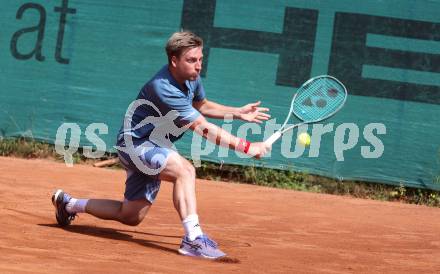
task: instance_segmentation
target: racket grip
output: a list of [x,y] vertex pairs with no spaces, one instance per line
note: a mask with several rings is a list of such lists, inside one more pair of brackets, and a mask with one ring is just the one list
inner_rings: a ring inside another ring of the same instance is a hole
[[272,146],[273,143],[278,140],[281,136],[282,135],[280,131],[277,131],[266,140],[263,142],[270,146]]

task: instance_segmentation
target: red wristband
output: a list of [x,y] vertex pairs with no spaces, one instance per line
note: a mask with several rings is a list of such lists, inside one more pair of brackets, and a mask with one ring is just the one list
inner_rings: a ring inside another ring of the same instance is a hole
[[250,143],[249,142],[245,140],[240,138],[238,143],[236,147],[236,150],[240,152],[247,153],[247,152],[249,148]]
[[246,141],[246,144],[244,149],[244,153],[246,153],[247,154],[251,144],[249,141]]

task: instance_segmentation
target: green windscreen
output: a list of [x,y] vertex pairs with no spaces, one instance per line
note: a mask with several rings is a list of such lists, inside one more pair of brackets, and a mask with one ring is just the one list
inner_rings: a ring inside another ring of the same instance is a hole
[[[183,29],[192,30],[205,40],[202,78],[208,99],[225,105],[240,106],[257,101],[270,108],[271,120],[260,125],[250,125],[237,121],[222,120],[214,122],[234,134],[252,141],[265,140],[285,120],[294,91],[309,78],[325,74],[335,76],[347,87],[349,96],[343,109],[325,122],[304,128],[312,137],[311,147],[296,146],[296,131],[287,134],[274,145],[271,155],[259,161],[241,157],[232,151],[207,144],[189,132],[177,144],[180,153],[189,158],[246,165],[260,165],[280,169],[291,169],[343,179],[353,179],[440,190],[440,1],[425,0],[353,1],[344,0],[300,1],[227,0],[143,1],[76,0],[34,1],[5,0],[0,5],[0,137],[24,137],[55,143],[58,129],[65,123],[77,124],[80,131],[67,133],[67,139],[75,137],[81,146],[91,146],[94,150],[101,139],[107,151],[115,151],[116,136],[128,106],[136,97],[140,89],[167,61],[164,46],[171,33]],[[93,130],[96,124],[105,125],[106,130]]]

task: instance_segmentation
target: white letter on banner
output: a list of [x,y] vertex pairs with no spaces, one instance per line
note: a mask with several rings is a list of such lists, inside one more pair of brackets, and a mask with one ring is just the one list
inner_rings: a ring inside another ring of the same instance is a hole
[[384,145],[380,139],[376,137],[373,133],[374,130],[376,130],[377,134],[386,134],[386,128],[384,124],[380,123],[371,123],[367,125],[366,125],[364,129],[363,134],[364,138],[372,145],[373,145],[374,149],[373,152],[370,148],[370,146],[361,146],[361,155],[365,158],[377,158],[381,157],[384,151]]
[[[334,142],[334,152],[337,159],[337,161],[344,161],[343,151],[351,149],[357,144],[359,136],[359,129],[356,124],[352,123],[343,123],[336,128]],[[344,143],[346,129],[348,129],[348,139],[346,143]]]
[[95,135],[95,130],[98,129],[98,133],[101,134],[108,134],[108,127],[106,124],[102,123],[91,123],[86,129],[85,134],[87,138],[90,142],[96,146],[96,150],[97,151],[93,152],[92,146],[84,146],[83,148],[83,152],[85,156],[85,157],[92,158],[99,158],[103,156],[104,156],[106,149],[106,145],[104,141],[96,134]]
[[[229,151],[228,144],[229,146],[230,140],[222,140],[226,138],[221,138],[219,147],[218,156],[219,158],[226,157],[224,158],[228,157]],[[232,114],[226,114],[224,118],[224,124],[220,127],[224,130],[230,133],[232,133],[232,126],[231,122],[233,121],[233,117]]]
[[307,132],[308,128],[308,124],[303,124],[297,127],[297,133],[295,136],[295,149],[292,153],[291,150],[290,152],[293,141],[293,134],[296,130],[290,130],[283,134],[281,142],[281,153],[284,157],[289,158],[296,158],[301,157],[305,150],[305,146],[299,142],[298,138],[299,134],[304,133],[302,132]]
[[318,157],[320,148],[321,138],[325,133],[329,133],[333,131],[333,129],[334,123],[330,123],[326,125],[320,124],[314,124],[312,128],[312,132],[311,141],[309,152],[309,157]]
[[[78,124],[74,123],[63,123],[58,129],[56,135],[55,145],[55,149],[58,154],[63,155],[65,163],[69,167],[73,167],[73,159],[72,155],[78,150],[79,146],[80,138],[81,134],[81,130]],[[70,128],[71,134],[70,140],[67,151],[65,148],[67,136],[67,133]]]

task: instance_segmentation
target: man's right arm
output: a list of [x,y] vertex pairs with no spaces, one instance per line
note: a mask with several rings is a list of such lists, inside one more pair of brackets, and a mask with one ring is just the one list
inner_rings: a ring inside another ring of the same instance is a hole
[[[242,144],[243,140],[240,138],[233,135],[219,127],[211,123],[204,118],[203,115],[199,115],[199,117],[194,120],[189,128],[209,141],[218,145],[232,149],[237,151],[244,152]],[[256,143],[251,143],[247,150],[246,154],[248,154],[258,159],[271,150],[271,146],[268,145],[263,142],[254,142]]]

